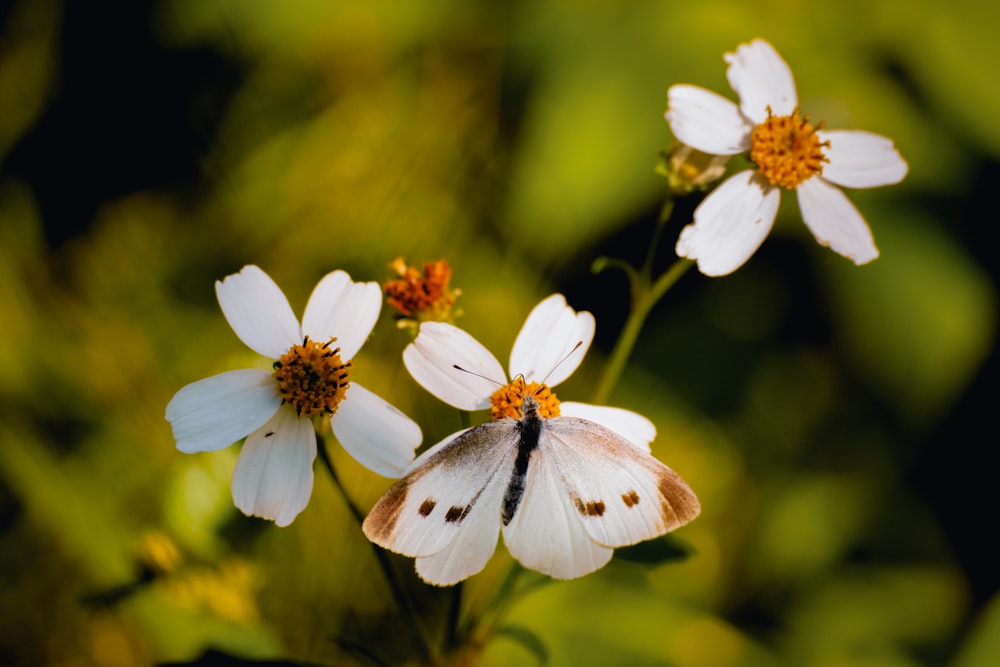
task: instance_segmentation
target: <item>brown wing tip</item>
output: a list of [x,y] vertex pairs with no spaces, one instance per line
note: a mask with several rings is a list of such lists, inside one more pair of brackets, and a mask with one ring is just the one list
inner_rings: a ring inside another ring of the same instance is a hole
[[678,528],[690,522],[700,514],[701,508],[700,503],[692,490],[682,478],[670,469],[668,474],[662,474],[658,485],[661,496],[662,508],[662,514],[667,524],[668,531]]
[[408,493],[409,484],[404,480],[399,480],[388,489],[375,505],[362,523],[362,531],[368,539],[377,544],[387,548],[395,532],[396,524],[406,500]]

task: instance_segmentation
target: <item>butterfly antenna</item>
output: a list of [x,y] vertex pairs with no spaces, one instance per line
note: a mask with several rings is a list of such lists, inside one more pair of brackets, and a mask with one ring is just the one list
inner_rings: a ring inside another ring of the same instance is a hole
[[453,364],[453,368],[460,371],[473,375],[480,378],[497,385],[498,387],[502,387],[505,384],[494,379],[470,370],[464,368],[456,364]]
[[566,361],[584,344],[582,340],[576,343],[571,350],[564,355],[549,371],[542,380],[542,384],[546,384],[548,379],[556,369]]
[[[572,356],[577,350],[583,346],[583,340],[579,341],[551,368],[541,381],[540,385],[545,385],[548,379],[555,370]],[[470,370],[464,368],[454,363],[452,367],[457,370],[467,373],[488,381],[500,387],[504,387],[504,383]],[[515,379],[520,378],[526,384],[525,376],[519,372]],[[540,386],[532,396],[542,389]],[[528,397],[522,395],[521,398],[524,399]]]
[[[569,352],[566,353],[548,372],[541,381],[537,389],[530,395],[532,398],[547,385],[548,379],[555,370],[572,355],[583,345],[583,341],[578,341]],[[520,378],[525,385],[528,384],[523,373],[519,373],[515,379]],[[528,398],[528,396],[520,395],[522,399]]]

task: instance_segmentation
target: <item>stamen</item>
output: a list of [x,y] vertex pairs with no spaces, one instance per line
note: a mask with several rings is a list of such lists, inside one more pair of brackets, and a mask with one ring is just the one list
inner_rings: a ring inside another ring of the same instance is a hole
[[792,189],[814,176],[822,173],[823,163],[829,161],[823,153],[823,148],[829,148],[829,141],[821,141],[816,131],[824,127],[822,122],[814,126],[810,124],[808,115],[802,117],[796,108],[790,116],[774,116],[768,106],[768,119],[753,129],[751,136],[751,160],[759,167],[759,171],[773,184]]
[[501,387],[491,395],[491,401],[492,405],[491,416],[494,420],[510,417],[517,419],[522,418],[521,407],[525,397],[529,396],[533,398],[539,406],[538,413],[543,418],[560,416],[559,402],[556,396],[547,385],[535,382],[526,383],[522,376],[518,376],[510,383]]
[[668,153],[664,155],[656,168],[657,172],[666,177],[670,190],[679,195],[686,195],[698,190],[706,189],[710,183],[722,177],[726,171],[726,166],[730,156],[705,153],[679,142],[675,142]]
[[348,371],[354,366],[352,361],[343,362],[339,356],[340,348],[330,346],[337,339],[333,338],[322,344],[311,340],[306,336],[301,345],[295,344],[273,364],[276,389],[283,402],[294,408],[298,416],[311,417],[323,414],[333,414],[344,397],[349,386]]
[[452,272],[449,264],[443,260],[424,263],[422,274],[416,267],[407,266],[402,258],[398,258],[389,266],[400,278],[386,282],[384,288],[388,302],[398,310],[401,316],[422,321],[449,321],[457,314],[452,312],[454,303],[460,291],[449,287]]

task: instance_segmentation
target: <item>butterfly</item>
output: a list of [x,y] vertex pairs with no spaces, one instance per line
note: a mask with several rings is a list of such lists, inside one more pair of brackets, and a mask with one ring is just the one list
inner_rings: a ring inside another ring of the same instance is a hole
[[695,494],[678,474],[624,437],[592,421],[572,416],[541,417],[538,402],[530,395],[523,398],[520,418],[508,417],[484,423],[436,444],[411,464],[371,510],[363,524],[363,533],[378,546],[416,559],[417,573],[429,584],[449,586],[481,571],[494,553],[500,532],[510,553],[523,565],[560,580],[584,576],[606,565],[615,548],[654,538],[690,522],[701,509]]

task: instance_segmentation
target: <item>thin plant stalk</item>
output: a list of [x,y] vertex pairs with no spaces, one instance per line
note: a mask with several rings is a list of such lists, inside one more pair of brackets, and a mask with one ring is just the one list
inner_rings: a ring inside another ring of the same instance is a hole
[[447,628],[445,638],[445,644],[446,652],[451,653],[459,646],[461,639],[459,631],[459,626],[462,608],[463,588],[463,582],[460,581],[452,586],[450,590],[447,623]]
[[[422,664],[436,664],[433,654],[412,610],[387,553],[374,543],[369,543],[379,564],[399,611],[413,638],[416,647],[419,653]],[[324,436],[317,430],[317,442],[319,455],[334,485],[340,493],[345,503],[359,526],[363,523],[365,515],[349,496],[336,471],[329,456]]]
[[648,315],[659,300],[684,274],[694,264],[691,260],[680,258],[653,282],[652,275],[652,262],[664,227],[673,211],[672,197],[662,207],[642,269],[638,271],[622,261],[604,259],[595,265],[595,270],[612,266],[623,269],[630,282],[631,302],[630,312],[594,393],[593,403],[605,405],[618,382],[631,355]]
[[509,606],[515,601],[514,591],[516,587],[516,583],[524,569],[517,561],[513,560],[489,602],[478,616],[467,618],[459,634],[459,640],[474,645],[485,645],[503,619]]
[[[447,623],[444,640],[446,652],[450,653],[457,648],[462,640],[460,629],[463,593],[463,582],[459,582],[451,588],[449,599],[449,605],[447,617]],[[462,429],[468,429],[471,425],[471,416],[468,411],[460,410],[459,417]]]

